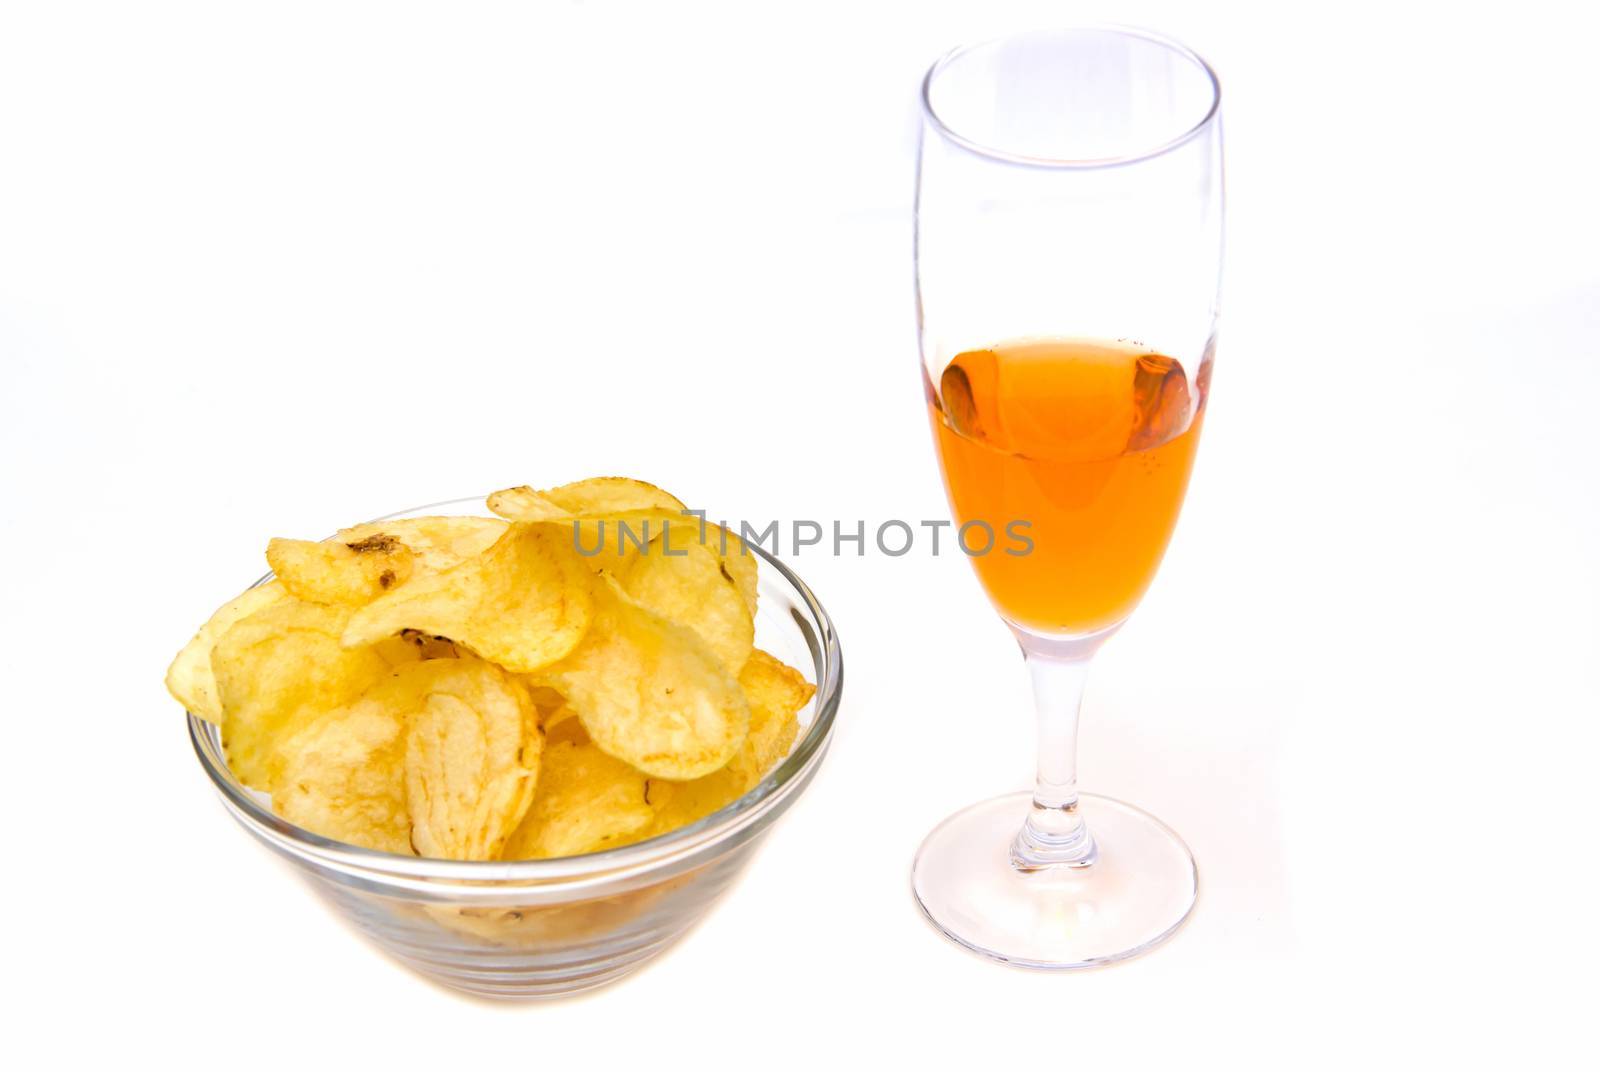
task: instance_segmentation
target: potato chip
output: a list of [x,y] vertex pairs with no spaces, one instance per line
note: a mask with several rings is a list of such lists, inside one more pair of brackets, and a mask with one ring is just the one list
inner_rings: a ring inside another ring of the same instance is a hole
[[570,705],[565,705],[562,709],[552,714],[548,722],[541,725],[547,745],[564,742],[582,745],[592,744],[592,740]]
[[731,804],[748,791],[743,785],[744,775],[725,767],[705,777],[690,781],[671,781],[654,778],[649,779],[648,802],[654,816],[652,832],[657,835],[668,833],[693,823]]
[[700,636],[636,603],[613,582],[603,579],[597,589],[594,617],[587,634],[570,655],[541,674],[540,680],[564,693],[596,746],[643,772],[666,779],[698,778],[724,765],[738,750],[748,730],[749,710],[741,690]]
[[408,628],[394,637],[375,643],[371,646],[391,662],[397,662],[383,651],[392,642],[405,647],[406,653],[398,657],[398,662],[413,662],[437,659],[455,659],[472,657],[472,653],[447,638]]
[[522,523],[511,525],[496,543],[480,555],[444,572],[416,577],[401,588],[356,611],[344,636],[346,646],[363,645],[410,629],[444,637],[509,670],[532,673],[566,655],[581,640],[590,618],[592,573],[563,541],[564,531],[553,523]]
[[571,713],[571,709],[566,705],[564,697],[555,689],[530,682],[526,677],[518,678],[525,686],[529,696],[540,716],[541,726],[548,725],[549,718],[553,713],[561,712]]
[[672,512],[655,509],[631,511],[569,519],[563,524],[572,547],[594,571],[621,579],[642,552],[668,528],[695,524],[695,520]]
[[660,533],[667,521],[695,521],[684,518],[685,506],[678,499],[654,486],[631,479],[611,477],[584,480],[541,492],[525,486],[501,490],[491,494],[486,502],[490,510],[507,519],[520,522],[554,522],[566,525],[575,549],[596,568],[615,574],[617,568],[606,561],[629,556]]
[[576,516],[600,516],[632,511],[660,510],[677,515],[687,510],[683,502],[671,494],[649,483],[624,477],[598,477],[578,481],[543,491],[542,496],[555,505]]
[[447,639],[411,630],[391,637],[382,639],[366,646],[383,659],[386,664],[392,668],[433,659],[476,658],[472,652]]
[[412,825],[411,845],[421,856],[462,860],[497,859],[509,835],[523,819],[535,794],[542,745],[535,709],[524,688],[503,671],[481,660],[433,660],[407,669],[400,677],[413,710],[406,739],[404,769],[406,799]]
[[796,712],[809,701],[815,689],[800,673],[758,648],[751,655],[738,680],[750,706],[750,725],[746,740],[729,764],[708,776],[691,781],[651,781],[647,800],[657,816],[652,831],[657,834],[669,832],[711,814],[749,792],[791,749],[798,731]]
[[532,684],[527,676],[521,676],[539,713],[539,727],[545,738],[546,747],[562,739],[577,743],[588,743],[589,739],[577,717],[575,710],[558,690],[544,685]]
[[755,623],[736,584],[712,547],[700,543],[696,524],[670,524],[662,535],[648,545],[618,579],[627,593],[641,605],[674,622],[692,628],[716,654],[729,674],[737,677],[753,647]]
[[373,649],[342,647],[340,637],[350,616],[349,608],[284,599],[233,624],[219,640],[210,657],[222,713],[221,736],[229,764],[245,786],[271,791],[282,767],[281,743],[317,716],[351,702],[389,672],[390,666]]
[[707,529],[707,543],[715,545],[725,572],[740,593],[752,618],[757,615],[759,575],[756,555],[736,534],[727,534],[725,547],[719,530]]
[[222,708],[217,697],[216,682],[211,663],[212,650],[225,632],[237,622],[284,599],[287,593],[281,583],[271,582],[248,590],[219,608],[182,649],[170,665],[165,680],[169,692],[192,713],[211,723],[221,724]]
[[515,676],[526,688],[539,715],[539,728],[544,737],[546,749],[552,744],[563,740],[581,744],[589,743],[589,739],[577,717],[575,711],[558,690],[535,682],[531,676]]
[[332,540],[343,543],[359,542],[378,536],[393,536],[412,552],[416,575],[439,573],[479,555],[493,545],[508,529],[507,523],[497,518],[474,516],[427,516],[384,520],[356,525],[339,531]]
[[580,745],[564,741],[547,745],[544,753],[537,790],[527,815],[507,843],[502,858],[512,860],[551,858],[605,849],[628,839],[649,825],[654,815],[645,798],[646,780],[643,774],[592,745]]
[[[675,514],[658,510],[627,512],[604,517],[614,525],[619,522],[628,523],[630,532],[636,535],[643,531],[646,540],[654,540],[669,534],[674,553],[687,543],[688,536],[679,532],[685,525],[693,532],[695,542],[716,554],[727,578],[736,586],[752,618],[757,612],[759,579],[757,555],[732,531],[721,525],[708,522],[691,513]],[[596,536],[589,528],[590,520],[585,519],[583,532],[579,536],[586,550],[595,543]],[[620,578],[625,576],[625,569],[613,568],[611,572]],[[617,554],[608,544],[608,551]]]
[[486,505],[491,511],[507,520],[523,522],[563,520],[569,520],[575,517],[545,495],[526,486],[495,491],[486,499]]
[[267,559],[277,578],[294,597],[319,603],[361,606],[410,579],[415,564],[413,552],[394,534],[377,533],[352,541],[329,541],[317,542],[274,538],[269,543]]
[[763,650],[755,649],[738,678],[751,709],[751,725],[742,753],[754,775],[752,786],[791,750],[798,732],[797,712],[809,702],[816,688],[797,671]]
[[[733,532],[725,526],[707,521],[680,505],[681,516],[673,515],[672,534],[674,552],[681,545],[676,529],[679,523],[689,523],[695,531],[698,543],[714,551],[722,563],[727,576],[737,587],[752,617],[756,614],[758,603],[758,566],[756,554]],[[661,535],[658,527],[656,536]]]
[[536,950],[545,953],[591,948],[597,939],[617,933],[675,891],[676,886],[701,873],[695,870],[692,875],[624,891],[611,896],[548,905],[526,904],[515,907],[461,907],[450,904],[428,904],[416,906],[441,926],[493,944]]
[[411,822],[406,800],[404,765],[408,704],[401,691],[407,683],[398,675],[381,681],[353,704],[331,711],[309,723],[282,744],[284,767],[272,797],[274,810],[282,817],[318,834],[363,847],[403,854],[411,854]]

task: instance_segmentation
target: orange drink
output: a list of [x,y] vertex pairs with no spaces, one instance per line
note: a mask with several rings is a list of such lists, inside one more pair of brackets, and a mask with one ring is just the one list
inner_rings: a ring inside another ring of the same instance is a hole
[[[1092,340],[1026,339],[960,353],[942,372],[938,388],[927,387],[930,415],[949,499],[957,523],[983,522],[998,534],[1015,531],[982,553],[983,537],[973,536],[968,550],[985,591],[1002,615],[1014,623],[1044,633],[1085,634],[1118,624],[1132,612],[1155,574],[1174,527],[1188,483],[1203,416],[1209,361],[1203,362],[1194,390],[1177,360],[1129,343]],[[1032,541],[1026,552],[1017,537]]]

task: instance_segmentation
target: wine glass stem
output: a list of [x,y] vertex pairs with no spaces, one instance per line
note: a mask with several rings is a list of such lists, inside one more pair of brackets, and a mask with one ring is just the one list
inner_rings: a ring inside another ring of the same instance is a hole
[[1011,863],[1017,870],[1035,870],[1052,867],[1088,867],[1097,860],[1097,847],[1079,809],[1076,779],[1076,756],[1078,716],[1093,649],[1081,650],[1081,654],[1058,658],[1024,644],[1023,651],[1032,679],[1038,720],[1037,777],[1031,809],[1011,849]]

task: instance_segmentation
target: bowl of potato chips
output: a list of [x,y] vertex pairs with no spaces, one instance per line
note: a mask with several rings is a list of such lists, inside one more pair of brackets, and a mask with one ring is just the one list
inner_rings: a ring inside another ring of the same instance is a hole
[[548,998],[591,988],[630,973],[689,929],[748,862],[762,838],[814,777],[828,746],[843,684],[840,646],[827,614],[804,583],[776,558],[700,517],[663,489],[627,478],[597,478],[545,490],[522,487],[408,511],[348,528],[323,541],[273,539],[266,554],[273,572],[216,611],[172,662],[166,685],[187,710],[193,747],[228,811],[388,953],[444,985],[493,998]]

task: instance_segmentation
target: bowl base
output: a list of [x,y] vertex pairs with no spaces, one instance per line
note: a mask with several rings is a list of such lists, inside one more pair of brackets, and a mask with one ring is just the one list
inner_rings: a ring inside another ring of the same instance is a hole
[[463,994],[501,1000],[529,1000],[554,999],[581,994],[623,979],[645,966],[679,939],[681,933],[604,958],[588,956],[576,959],[566,967],[549,955],[531,954],[521,959],[498,954],[478,962],[457,957],[448,961],[417,958],[391,949],[389,954],[409,968],[430,980]]

